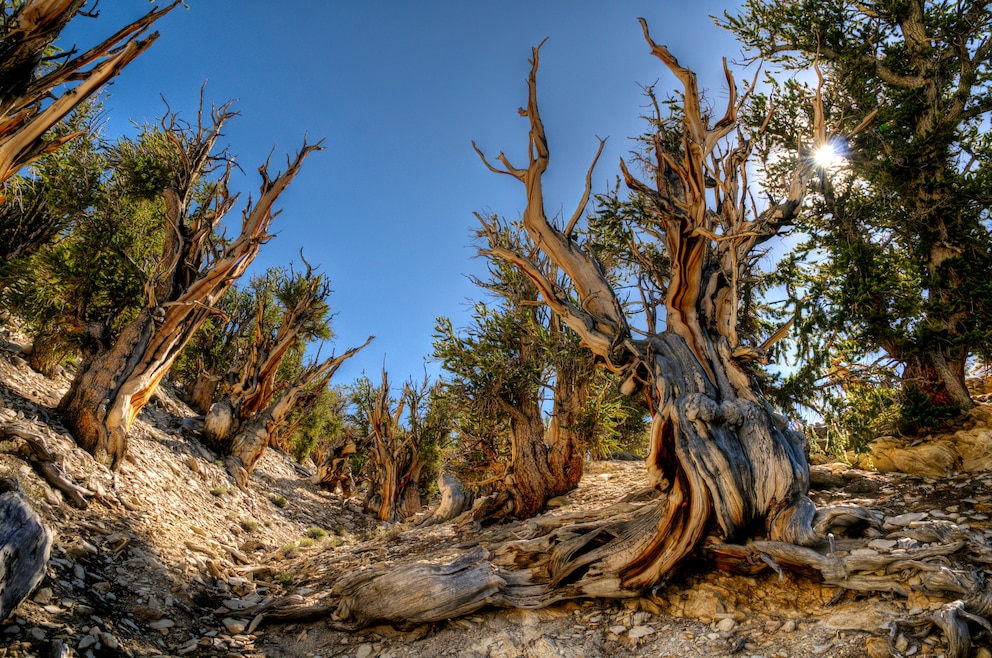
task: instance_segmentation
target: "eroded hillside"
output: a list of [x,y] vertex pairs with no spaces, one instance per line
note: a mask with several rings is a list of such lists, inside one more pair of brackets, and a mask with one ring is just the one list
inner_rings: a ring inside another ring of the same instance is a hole
[[[300,601],[334,606],[331,584],[341,575],[398,561],[451,559],[467,546],[496,542],[523,532],[530,522],[479,529],[466,524],[384,526],[362,513],[358,501],[318,490],[287,456],[268,450],[246,491],[237,488],[213,455],[183,431],[183,420],[193,414],[165,391],[147,406],[133,429],[130,458],[115,474],[74,446],[53,410],[69,379],[48,380],[30,370],[19,354],[17,338],[9,333],[0,348],[0,426],[16,421],[42,436],[72,480],[92,494],[86,509],[76,509],[34,472],[16,439],[0,443],[0,475],[13,476],[57,537],[44,581],[0,628],[0,656],[204,655],[209,656],[525,656],[556,657],[587,656],[887,656],[888,623],[946,603],[920,594],[859,595],[788,573],[741,577],[702,568],[642,599],[567,602],[541,610],[510,611],[491,608],[463,619],[402,629],[385,626],[355,631],[338,628],[330,616],[308,623],[269,623],[259,611],[270,601],[298,597]],[[910,548],[909,540],[892,539],[900,530],[927,522],[961,530],[987,541],[992,534],[992,474],[965,474],[936,479],[861,471],[834,464],[816,468],[816,503],[849,502],[879,510],[890,533],[864,549],[884,553]],[[590,463],[580,487],[547,515],[576,515],[617,501],[647,484],[638,462]],[[892,644],[905,655],[941,655],[945,642],[935,627],[899,627]],[[987,648],[974,654],[988,658]]]

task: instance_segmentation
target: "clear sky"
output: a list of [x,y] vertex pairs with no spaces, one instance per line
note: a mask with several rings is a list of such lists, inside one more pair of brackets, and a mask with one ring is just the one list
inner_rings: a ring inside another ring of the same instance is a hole
[[[649,53],[636,18],[646,18],[654,38],[695,71],[717,105],[727,100],[720,58],[739,58],[739,45],[710,19],[735,4],[710,0],[299,0],[277,3],[259,0],[189,0],[156,24],[161,38],[111,85],[105,105],[110,135],[131,131],[129,122],[155,121],[168,106],[194,121],[202,84],[208,101],[219,104],[234,98],[241,115],[227,124],[224,140],[246,173],[234,186],[246,193],[258,190],[257,168],[273,151],[273,164],[284,170],[285,155],[297,151],[306,134],[311,142],[323,139],[326,150],[312,155],[280,201],[282,213],[272,225],[278,236],[263,247],[255,268],[299,263],[299,250],[332,279],[333,348],[339,353],[374,334],[378,339],[341,369],[334,383],[348,383],[364,371],[376,378],[384,362],[394,383],[423,375],[436,315],[452,317],[456,327],[467,325],[470,300],[481,296],[466,276],[483,270],[468,236],[475,223],[473,211],[493,211],[515,219],[524,205],[523,187],[513,179],[488,172],[470,147],[473,139],[493,158],[502,150],[516,163],[526,162],[527,123],[515,110],[526,103],[526,78],[531,47],[548,38],[540,56],[539,95],[552,155],[545,181],[549,212],[572,213],[599,136],[610,138],[594,177],[594,191],[604,191],[617,175],[617,163],[644,127],[638,118],[644,101],[639,84],[654,84],[662,97],[677,83]],[[76,17],[60,44],[85,48],[151,9],[148,0],[102,0],[98,20]],[[428,373],[437,374],[439,365],[427,361]]]

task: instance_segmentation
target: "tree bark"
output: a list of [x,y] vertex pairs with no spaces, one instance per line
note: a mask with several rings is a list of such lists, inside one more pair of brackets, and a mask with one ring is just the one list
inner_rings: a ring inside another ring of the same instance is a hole
[[[156,8],[93,48],[42,75],[37,75],[45,51],[85,3],[78,0],[54,0],[49,2],[28,1],[15,11],[0,43],[0,183],[46,152],[52,152],[76,134],[51,141],[44,140],[43,136],[79,104],[95,93],[154,42],[159,33],[153,33],[144,39],[138,39],[155,21],[178,5],[178,1],[161,10]],[[71,82],[78,83],[47,104],[54,91]]]
[[191,407],[201,414],[207,414],[210,410],[213,404],[216,393],[222,378],[221,376],[213,375],[205,371],[200,371],[188,396]]
[[257,202],[244,211],[240,236],[223,246],[213,244],[213,230],[236,201],[226,191],[231,163],[219,181],[213,182],[208,198],[195,205],[194,192],[215,157],[212,152],[222,126],[233,114],[226,105],[214,114],[211,127],[200,126],[191,134],[174,135],[175,124],[166,127],[178,148],[182,143],[182,169],[175,172],[173,181],[165,192],[167,233],[162,257],[146,289],[146,304],[112,347],[96,354],[77,374],[58,407],[65,423],[81,447],[118,468],[127,450],[127,433],[133,421],[181,351],[229,287],[253,261],[261,245],[271,237],[267,230],[275,214],[271,207],[298,172],[307,155],[321,146],[304,144],[285,172],[270,180],[266,166],[259,168],[263,181]]

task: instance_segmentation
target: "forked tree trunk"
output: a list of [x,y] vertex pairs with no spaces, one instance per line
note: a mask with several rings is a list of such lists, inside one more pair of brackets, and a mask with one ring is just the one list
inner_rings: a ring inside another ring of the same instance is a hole
[[[421,509],[415,474],[418,478],[422,467],[418,449],[421,436],[401,427],[400,423],[405,407],[408,390],[404,388],[403,395],[395,410],[391,408],[390,391],[387,372],[383,370],[381,383],[369,410],[369,422],[372,429],[372,446],[371,455],[374,460],[376,469],[376,484],[369,490],[364,506],[366,510],[376,515],[380,520],[391,522],[411,516]],[[417,409],[411,409],[410,413],[415,414]]]
[[[243,420],[236,412],[231,415],[231,424],[222,433],[210,434],[205,423],[204,433],[209,445],[222,451],[229,472],[241,488],[245,488],[257,462],[278,432],[284,428],[290,414],[297,406],[305,391],[321,390],[327,386],[338,368],[372,341],[371,335],[362,346],[350,349],[341,355],[313,365],[302,372],[297,379],[278,392],[267,407]],[[226,402],[224,398],[216,407]]]
[[440,413],[436,405],[439,385],[430,386],[427,377],[419,385],[409,380],[404,386],[394,409],[391,397],[387,371],[383,368],[381,386],[364,389],[362,404],[371,430],[368,455],[372,466],[371,483],[364,505],[366,510],[375,513],[380,520],[391,522],[406,519],[422,511],[423,506],[420,494],[420,482],[423,471],[430,463],[425,456],[429,449],[443,445],[451,427],[449,415]]
[[146,304],[112,347],[99,353],[80,369],[58,407],[65,422],[79,445],[99,458],[108,457],[114,468],[120,464],[127,450],[127,433],[135,417],[149,399],[184,346],[209,315],[223,294],[253,261],[261,245],[271,237],[267,230],[274,215],[272,205],[298,172],[306,156],[320,146],[305,144],[283,173],[270,180],[265,165],[259,169],[264,180],[256,203],[244,211],[240,236],[221,247],[214,243],[213,231],[235,201],[226,191],[231,164],[220,180],[215,182],[207,199],[197,206],[194,200],[198,184],[215,156],[210,155],[224,122],[233,115],[226,106],[214,114],[212,127],[198,126],[195,133],[174,135],[174,126],[165,126],[177,146],[184,143],[183,170],[177,171],[171,187],[165,190],[167,233],[162,257],[146,289]]

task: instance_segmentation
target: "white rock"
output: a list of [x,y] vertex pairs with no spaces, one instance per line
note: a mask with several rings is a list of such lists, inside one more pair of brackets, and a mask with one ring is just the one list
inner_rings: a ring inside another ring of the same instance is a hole
[[631,638],[638,639],[646,636],[655,633],[654,629],[648,626],[635,626],[629,630],[628,634]]
[[370,658],[374,652],[374,646],[366,643],[361,645],[358,649],[356,653],[356,658]]
[[722,632],[728,632],[733,630],[737,626],[736,621],[732,618],[724,618],[717,623],[717,629]]
[[223,601],[223,606],[231,610],[237,611],[238,610],[243,610],[251,607],[256,604],[250,602],[239,599],[231,599]]
[[905,527],[912,523],[921,521],[927,518],[928,514],[925,512],[913,512],[885,518],[886,523],[891,525]]
[[38,590],[33,597],[33,600],[40,605],[47,605],[53,600],[53,590],[48,587],[43,587]]
[[231,618],[223,618],[222,623],[225,629],[229,634],[234,635],[241,634],[246,628],[248,623],[247,621]]

